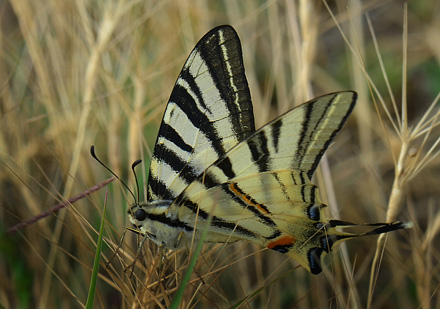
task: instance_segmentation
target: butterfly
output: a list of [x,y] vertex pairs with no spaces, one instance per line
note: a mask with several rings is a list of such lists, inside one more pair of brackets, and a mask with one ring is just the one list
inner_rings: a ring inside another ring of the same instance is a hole
[[324,153],[343,126],[355,106],[357,95],[354,91],[336,92],[316,98],[289,111],[257,130],[255,128],[252,102],[244,70],[240,40],[235,30],[231,26],[225,25],[212,29],[198,42],[186,61],[173,89],[162,120],[151,160],[147,188],[147,201],[133,204],[129,210],[129,220],[141,233],[159,245],[172,249],[186,248],[193,241],[201,241],[203,230],[208,231],[202,241],[228,243],[240,240],[246,240],[291,256],[314,275],[322,271],[321,260],[336,244],[353,237],[385,233],[409,227],[409,223],[402,222],[363,224],[375,228],[359,234],[343,232],[338,229],[358,225],[338,220],[328,220],[322,210],[327,206],[321,202],[318,187],[310,181]]

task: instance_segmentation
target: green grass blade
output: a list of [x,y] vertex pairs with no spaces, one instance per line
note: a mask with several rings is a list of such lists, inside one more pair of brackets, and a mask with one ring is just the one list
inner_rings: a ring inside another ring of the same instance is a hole
[[204,240],[209,230],[210,223],[212,218],[212,216],[210,216],[208,222],[208,223],[203,231],[200,241],[198,243],[190,262],[187,271],[184,276],[180,286],[175,295],[171,304],[169,308],[172,309],[177,309],[179,306],[183,297],[185,288],[190,278],[196,264],[197,259],[200,254],[202,248],[204,243]]
[[96,292],[96,285],[98,276],[100,259],[101,254],[102,242],[103,232],[103,228],[105,220],[105,214],[107,202],[107,199],[108,189],[106,189],[105,199],[104,203],[103,214],[101,220],[100,228],[99,232],[97,245],[96,249],[94,262],[92,274],[89,288],[86,306],[87,309],[92,309]]

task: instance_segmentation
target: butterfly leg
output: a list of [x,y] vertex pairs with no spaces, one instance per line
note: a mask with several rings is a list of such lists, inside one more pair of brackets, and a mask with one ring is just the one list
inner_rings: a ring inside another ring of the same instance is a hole
[[[160,259],[159,263],[158,268],[160,268],[168,261],[167,256],[167,252],[168,250],[164,244],[163,244],[159,246],[159,253]],[[173,244],[174,248],[178,248],[179,245],[182,238],[184,234],[183,230],[178,236]]]
[[119,250],[122,246],[123,241],[124,241],[127,230],[131,230],[133,229],[126,227],[119,241],[117,246],[114,251],[113,254],[108,260],[104,266],[108,268],[110,264],[113,260],[118,254]]
[[142,234],[135,230],[128,228],[129,229],[133,231],[138,233],[138,234],[143,236],[141,241],[138,246],[135,257],[133,261],[127,268],[125,271],[126,273],[127,271],[127,270],[131,269],[130,278],[133,276],[134,271],[134,267],[137,261],[141,255],[142,253],[142,249],[145,242],[149,237],[148,234]]
[[176,239],[173,244],[173,248],[174,248],[178,249],[181,244],[182,238],[184,237],[185,233],[184,231],[181,231],[176,238]]

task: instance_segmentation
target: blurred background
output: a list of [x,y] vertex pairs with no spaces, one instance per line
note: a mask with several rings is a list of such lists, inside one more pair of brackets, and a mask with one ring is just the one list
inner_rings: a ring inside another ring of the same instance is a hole
[[140,1],[136,0],[94,1],[19,0],[0,2],[0,217],[0,306],[6,308],[85,307],[99,226],[107,190],[105,237],[95,307],[111,308],[142,307],[168,307],[188,265],[188,251],[168,252],[163,260],[159,249],[147,240],[132,275],[127,268],[134,260],[139,239],[129,231],[116,258],[110,259],[128,222],[127,207],[134,201],[125,188],[117,181],[36,223],[12,233],[6,231],[14,225],[29,219],[109,178],[110,174],[90,156],[89,148],[94,145],[98,156],[134,190],[135,185],[130,166],[137,159],[144,159],[138,171],[143,200],[149,160],[163,112],[175,81],[186,58],[199,39],[212,28],[221,24],[232,24],[241,38],[246,72],[252,96],[257,128],[295,106],[316,96],[342,90],[356,90],[359,94],[357,107],[328,153],[314,179],[328,208],[328,217],[354,222],[412,221],[415,228],[394,233],[378,244],[376,236],[352,240],[327,257],[324,273],[318,276],[311,275],[286,256],[243,242],[226,245],[205,245],[180,306],[194,308],[232,307],[249,308],[365,308],[434,308],[439,306],[439,227],[440,123],[438,97],[440,89],[440,7],[437,1],[355,1],[269,1]]

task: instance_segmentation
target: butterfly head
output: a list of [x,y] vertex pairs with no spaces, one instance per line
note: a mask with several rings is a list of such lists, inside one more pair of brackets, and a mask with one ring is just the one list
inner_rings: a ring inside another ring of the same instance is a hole
[[181,232],[186,230],[182,223],[169,214],[169,209],[173,202],[170,200],[158,200],[156,201],[141,203],[136,203],[131,206],[128,212],[130,222],[144,235],[152,240],[160,246],[164,246],[171,249],[175,249],[179,248],[179,236]]
[[158,200],[153,202],[141,203],[136,203],[131,206],[128,212],[129,213],[130,221],[137,226],[144,224],[146,220],[153,218],[156,220],[160,219],[160,217],[165,217],[167,211],[172,203],[172,200]]

